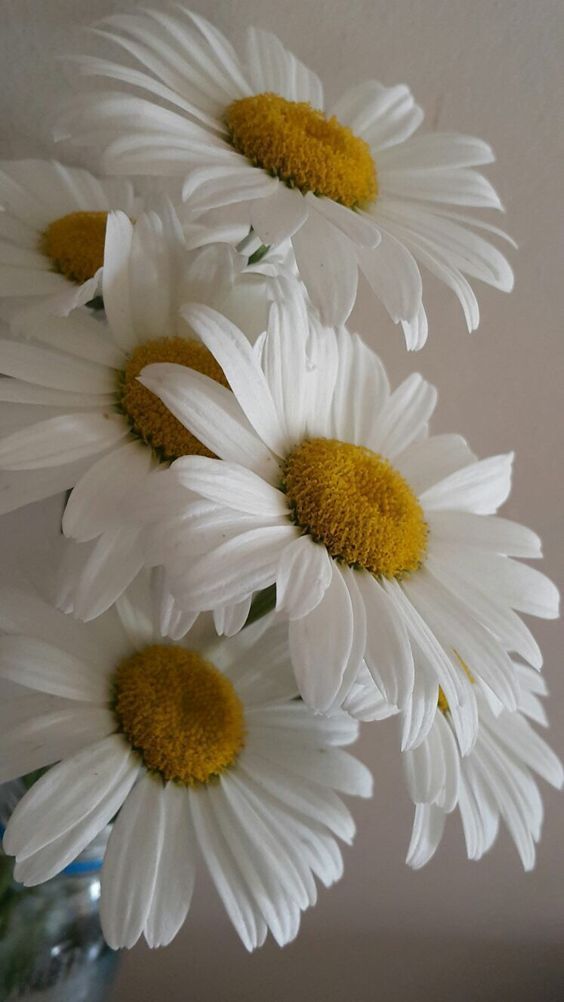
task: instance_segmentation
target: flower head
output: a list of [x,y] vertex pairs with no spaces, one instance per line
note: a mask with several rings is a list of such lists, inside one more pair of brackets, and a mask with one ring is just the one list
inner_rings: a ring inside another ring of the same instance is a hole
[[74,309],[95,299],[101,291],[107,217],[111,211],[119,210],[132,217],[139,213],[140,203],[129,180],[98,179],[84,169],[66,166],[56,161],[29,160],[0,162],[0,249],[0,296],[4,312],[26,314],[40,321],[52,315],[66,316]]
[[[228,243],[210,243],[190,251],[171,203],[164,201],[159,211],[146,211],[133,223],[124,211],[111,212],[107,218],[102,288],[105,315],[94,318],[88,310],[76,310],[67,318],[28,318],[0,342],[0,372],[14,378],[1,380],[0,398],[6,402],[6,432],[0,442],[0,511],[6,511],[74,487],[65,509],[63,531],[78,543],[97,541],[71,596],[69,588],[64,607],[87,619],[105,610],[137,574],[143,562],[139,530],[130,517],[129,501],[152,470],[190,452],[208,456],[213,454],[175,418],[160,400],[137,380],[138,373],[151,362],[174,362],[209,376],[225,394],[230,395],[222,368],[179,314],[180,306],[195,299],[221,307],[248,322],[251,336],[263,329],[269,294],[278,280],[263,272],[256,286],[257,271]],[[202,235],[189,231],[193,243]],[[247,290],[245,310],[239,305]]]
[[453,289],[461,303],[469,330],[479,325],[478,303],[466,275],[508,292],[514,283],[511,268],[501,253],[475,231],[480,228],[506,235],[458,209],[502,206],[489,181],[474,169],[495,159],[489,145],[479,139],[450,133],[413,136],[424,117],[405,84],[387,88],[372,79],[347,91],[332,108],[325,105],[321,81],[270,33],[251,28],[247,34],[245,57],[240,59],[230,43],[200,15],[178,7],[174,13],[153,10],[107,18],[95,34],[136,59],[136,67],[90,55],[74,58],[82,74],[131,85],[146,96],[110,90],[80,97],[66,114],[63,131],[82,141],[109,136],[102,160],[109,171],[185,177],[184,194],[195,213],[226,207],[270,245],[291,238],[300,274],[325,323],[343,324],[354,306],[360,270],[395,322],[402,324],[408,348],[420,348],[427,338],[427,317],[422,303],[421,265]]
[[543,809],[534,774],[538,775],[559,790],[564,782],[563,766],[548,745],[535,731],[527,718],[546,725],[544,709],[538,697],[547,693],[543,678],[529,667],[515,662],[514,670],[521,687],[518,709],[513,712],[501,711],[488,697],[487,690],[477,689],[479,728],[476,744],[468,756],[462,758],[447,703],[443,693],[431,730],[419,747],[405,753],[404,762],[409,793],[416,806],[412,836],[406,861],[414,868],[422,867],[432,858],[441,840],[447,816],[456,809],[460,812],[469,859],[480,859],[491,847],[497,836],[500,820],[504,822],[515,844],[524,868],[529,871],[535,864],[535,843],[539,840],[543,815]]
[[210,642],[191,634],[175,645],[161,636],[155,623],[145,578],[139,578],[130,591],[88,630],[26,593],[3,588],[1,598],[0,678],[8,687],[5,704],[8,721],[0,738],[3,780],[51,765],[16,806],[4,835],[4,851],[16,857],[15,878],[31,887],[62,871],[117,814],[103,862],[101,909],[103,933],[112,947],[132,946],[142,934],[151,946],[165,945],[175,936],[189,911],[200,853],[233,924],[248,950],[263,944],[269,929],[281,946],[296,937],[301,911],[316,901],[315,876],[328,887],[342,874],[342,861],[335,837],[352,841],[354,821],[336,792],[370,796],[372,779],[363,765],[339,747],[355,740],[358,725],[344,713],[322,720],[298,701],[288,657],[286,628],[264,620],[234,639]]
[[[477,714],[475,688],[460,662],[510,711],[517,707],[519,686],[507,649],[517,651],[537,668],[543,662],[537,644],[514,610],[550,617],[557,615],[558,591],[542,574],[512,558],[540,556],[540,541],[530,530],[494,516],[510,491],[511,455],[478,461],[460,435],[429,436],[428,427],[437,394],[419,375],[411,375],[392,393],[379,359],[347,331],[320,330],[297,297],[272,305],[268,332],[253,348],[229,320],[209,308],[192,307],[184,314],[226,374],[232,393],[229,398],[207,378],[170,365],[148,366],[139,377],[219,459],[193,455],[179,460],[165,473],[157,475],[150,497],[138,499],[147,519],[155,521],[151,560],[165,566],[172,592],[179,605],[195,610],[221,610],[229,603],[248,611],[253,594],[275,584],[277,605],[290,619],[290,647],[301,696],[315,710],[326,712],[343,703],[365,662],[389,703],[403,709],[410,700],[414,711],[404,717],[404,747],[419,744],[433,723],[440,687],[447,697],[462,750],[468,751],[476,738]],[[174,515],[162,520],[167,498],[174,502]]]

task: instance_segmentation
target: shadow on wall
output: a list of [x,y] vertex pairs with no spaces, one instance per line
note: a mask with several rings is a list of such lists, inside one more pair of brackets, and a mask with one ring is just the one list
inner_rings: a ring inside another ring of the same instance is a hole
[[119,978],[108,1002],[238,1002],[564,1002],[564,957],[561,945],[410,939],[377,936],[373,941],[366,937],[313,939],[304,934],[292,945],[280,951],[272,942],[250,957],[233,938],[216,937],[208,930],[186,929],[169,948],[157,952],[138,947],[123,959]]

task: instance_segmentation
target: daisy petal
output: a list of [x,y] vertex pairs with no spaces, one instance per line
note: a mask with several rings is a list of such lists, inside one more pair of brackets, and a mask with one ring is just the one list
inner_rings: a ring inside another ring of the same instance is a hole
[[250,212],[250,222],[254,230],[265,245],[275,245],[293,236],[305,222],[308,216],[308,204],[301,192],[295,189],[290,189],[283,184],[279,184],[270,196],[255,200],[252,204]]
[[306,616],[290,622],[289,637],[291,655],[300,692],[307,705],[320,712],[326,712],[333,704],[349,662],[353,643],[354,622],[352,601],[343,576],[335,563],[331,581],[318,605]]
[[293,236],[292,242],[300,275],[306,286],[313,302],[318,308],[322,321],[327,324],[337,326],[344,324],[352,310],[356,297],[358,276],[353,247],[348,239],[318,211],[311,211],[306,222]]
[[416,806],[415,815],[411,839],[406,860],[407,865],[414,869],[418,869],[425,865],[434,855],[440,843],[444,829],[445,819],[445,813],[440,808],[426,804],[420,804]]
[[194,561],[177,584],[175,594],[186,608],[204,610],[244,600],[250,592],[262,590],[274,582],[280,557],[286,547],[295,537],[296,530],[291,526],[272,526],[241,533]]
[[453,509],[483,515],[495,513],[508,497],[511,486],[511,473],[514,454],[510,453],[487,458],[469,465],[441,480],[425,490],[420,496],[420,501],[426,511],[440,511]]
[[191,305],[182,311],[183,317],[198,334],[219,363],[241,408],[260,437],[277,455],[286,455],[287,443],[281,435],[278,417],[267,382],[248,340],[236,326],[216,311],[204,306]]
[[178,420],[183,424],[209,449],[221,458],[247,467],[271,483],[279,481],[279,467],[273,455],[251,428],[232,392],[208,377],[184,366],[164,363],[157,363],[145,367],[139,377],[139,381],[158,396]]
[[375,579],[368,573],[357,574],[358,585],[364,598],[367,615],[367,640],[365,656],[366,663],[374,680],[388,702],[394,706],[403,707],[410,695],[413,687],[414,673],[413,656],[406,630],[400,617],[396,614],[393,604]]
[[39,639],[23,636],[6,635],[0,637],[0,676],[32,689],[36,689],[72,700],[91,700],[95,702],[104,702],[108,695],[108,681],[105,671],[88,664],[76,657]]
[[113,735],[83,749],[71,758],[50,769],[19,802],[10,819],[4,838],[4,848],[10,854],[16,856],[19,872],[17,878],[28,885],[42,882],[61,870],[84,849],[112,818],[125,799],[135,780],[139,767],[138,762],[120,735]]
[[309,614],[322,600],[332,578],[332,567],[331,560],[324,546],[317,545],[307,536],[300,536],[290,543],[283,552],[280,561],[276,581],[276,609],[283,609],[290,620],[298,619]]
[[377,424],[372,433],[369,445],[372,450],[392,459],[399,453],[403,452],[420,433],[427,423],[435,408],[437,399],[437,393],[434,387],[423,379],[419,373],[413,373],[397,387],[388,400]]
[[0,469],[13,470],[39,469],[70,463],[76,460],[102,452],[116,443],[128,433],[128,428],[121,416],[108,413],[98,414],[75,413],[52,418],[11,434],[0,441]]
[[355,134],[361,136],[377,151],[393,146],[409,138],[422,122],[423,112],[415,103],[412,95],[407,86],[402,84],[387,88],[376,81],[370,80],[353,87],[345,93],[331,111],[341,122],[348,125]]
[[281,95],[290,101],[307,102],[315,109],[323,109],[323,90],[319,78],[282,45],[276,36],[269,32],[251,27],[247,29],[246,52],[251,82],[256,93],[271,92]]
[[269,518],[278,516],[288,518],[288,506],[284,495],[256,474],[239,465],[202,456],[193,455],[182,458],[176,461],[174,468],[180,482],[188,489],[216,503],[246,514],[252,514]]

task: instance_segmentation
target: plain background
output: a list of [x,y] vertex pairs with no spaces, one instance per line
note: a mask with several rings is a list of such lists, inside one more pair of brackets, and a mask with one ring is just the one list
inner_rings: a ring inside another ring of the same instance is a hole
[[[354,326],[380,351],[394,383],[416,369],[438,385],[441,394],[433,430],[463,432],[480,456],[516,449],[514,492],[503,513],[538,529],[545,543],[544,569],[557,580],[562,563],[561,430],[563,260],[558,212],[562,169],[562,22],[557,0],[234,0],[193,0],[193,6],[239,43],[248,23],[272,30],[321,76],[331,99],[352,83],[374,76],[386,84],[407,82],[426,111],[426,126],[482,136],[494,145],[499,160],[488,172],[507,207],[503,224],[519,243],[519,253],[509,253],[516,270],[516,288],[511,297],[480,287],[481,325],[476,335],[467,335],[459,306],[447,290],[427,280],[426,299],[431,326],[430,342],[418,356],[405,353],[398,330],[364,297],[354,314]],[[546,824],[535,873],[525,876],[505,834],[482,863],[467,862],[458,821],[451,818],[439,855],[421,872],[413,873],[404,866],[412,813],[403,785],[395,724],[366,727],[358,751],[375,772],[375,799],[353,807],[359,828],[354,848],[345,851],[346,877],[304,917],[300,938],[283,952],[271,943],[253,957],[245,954],[207,882],[200,879],[190,919],[172,947],[154,953],[139,945],[123,959],[112,1002],[259,1002],[318,1002],[423,1002],[427,1000],[555,1002],[564,998],[564,801],[545,789]],[[58,58],[77,43],[77,28],[123,7],[114,0],[3,0],[0,46],[0,112],[3,157],[54,155],[49,138],[49,119],[70,91]],[[543,647],[550,690],[551,741],[563,756],[564,684],[558,624],[534,622],[535,633]],[[3,549],[13,551],[57,522],[57,504],[31,507],[0,522]]]

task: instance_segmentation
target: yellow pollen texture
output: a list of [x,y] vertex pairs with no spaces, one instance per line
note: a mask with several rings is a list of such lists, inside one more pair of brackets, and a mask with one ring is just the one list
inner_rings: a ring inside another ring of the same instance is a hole
[[272,93],[264,93],[234,101],[226,111],[225,120],[234,148],[249,159],[252,164],[269,172],[303,193],[312,192],[319,196],[324,196],[351,208],[373,202],[378,192],[376,169],[368,144],[335,118],[327,119],[324,114],[305,102],[292,102]]
[[385,459],[363,447],[331,439],[318,438],[304,441],[291,452],[285,464],[283,482],[294,521],[317,542],[324,544],[333,558],[342,560],[352,567],[365,569],[378,576],[393,578],[405,576],[419,567],[426,548],[427,528],[419,502],[404,479]]
[[90,279],[103,264],[107,216],[106,212],[85,211],[72,213],[52,221],[42,235],[40,245],[40,251],[51,260],[56,270],[75,283],[81,284]]
[[120,377],[119,406],[128,418],[132,431],[150,446],[161,460],[171,461],[182,456],[192,454],[213,457],[213,453],[209,450],[171,413],[163,402],[136,378],[142,369],[149,364],[160,362],[174,363],[186,366],[206,375],[224,386],[228,386],[223,371],[207,348],[199,341],[178,337],[152,339],[133,350]]
[[122,661],[115,671],[115,697],[114,708],[121,730],[132,747],[140,754],[147,769],[159,773],[165,781],[173,781],[188,786],[207,783],[231,766],[244,745],[245,729],[243,706],[230,680],[198,653],[178,646],[152,645]]

